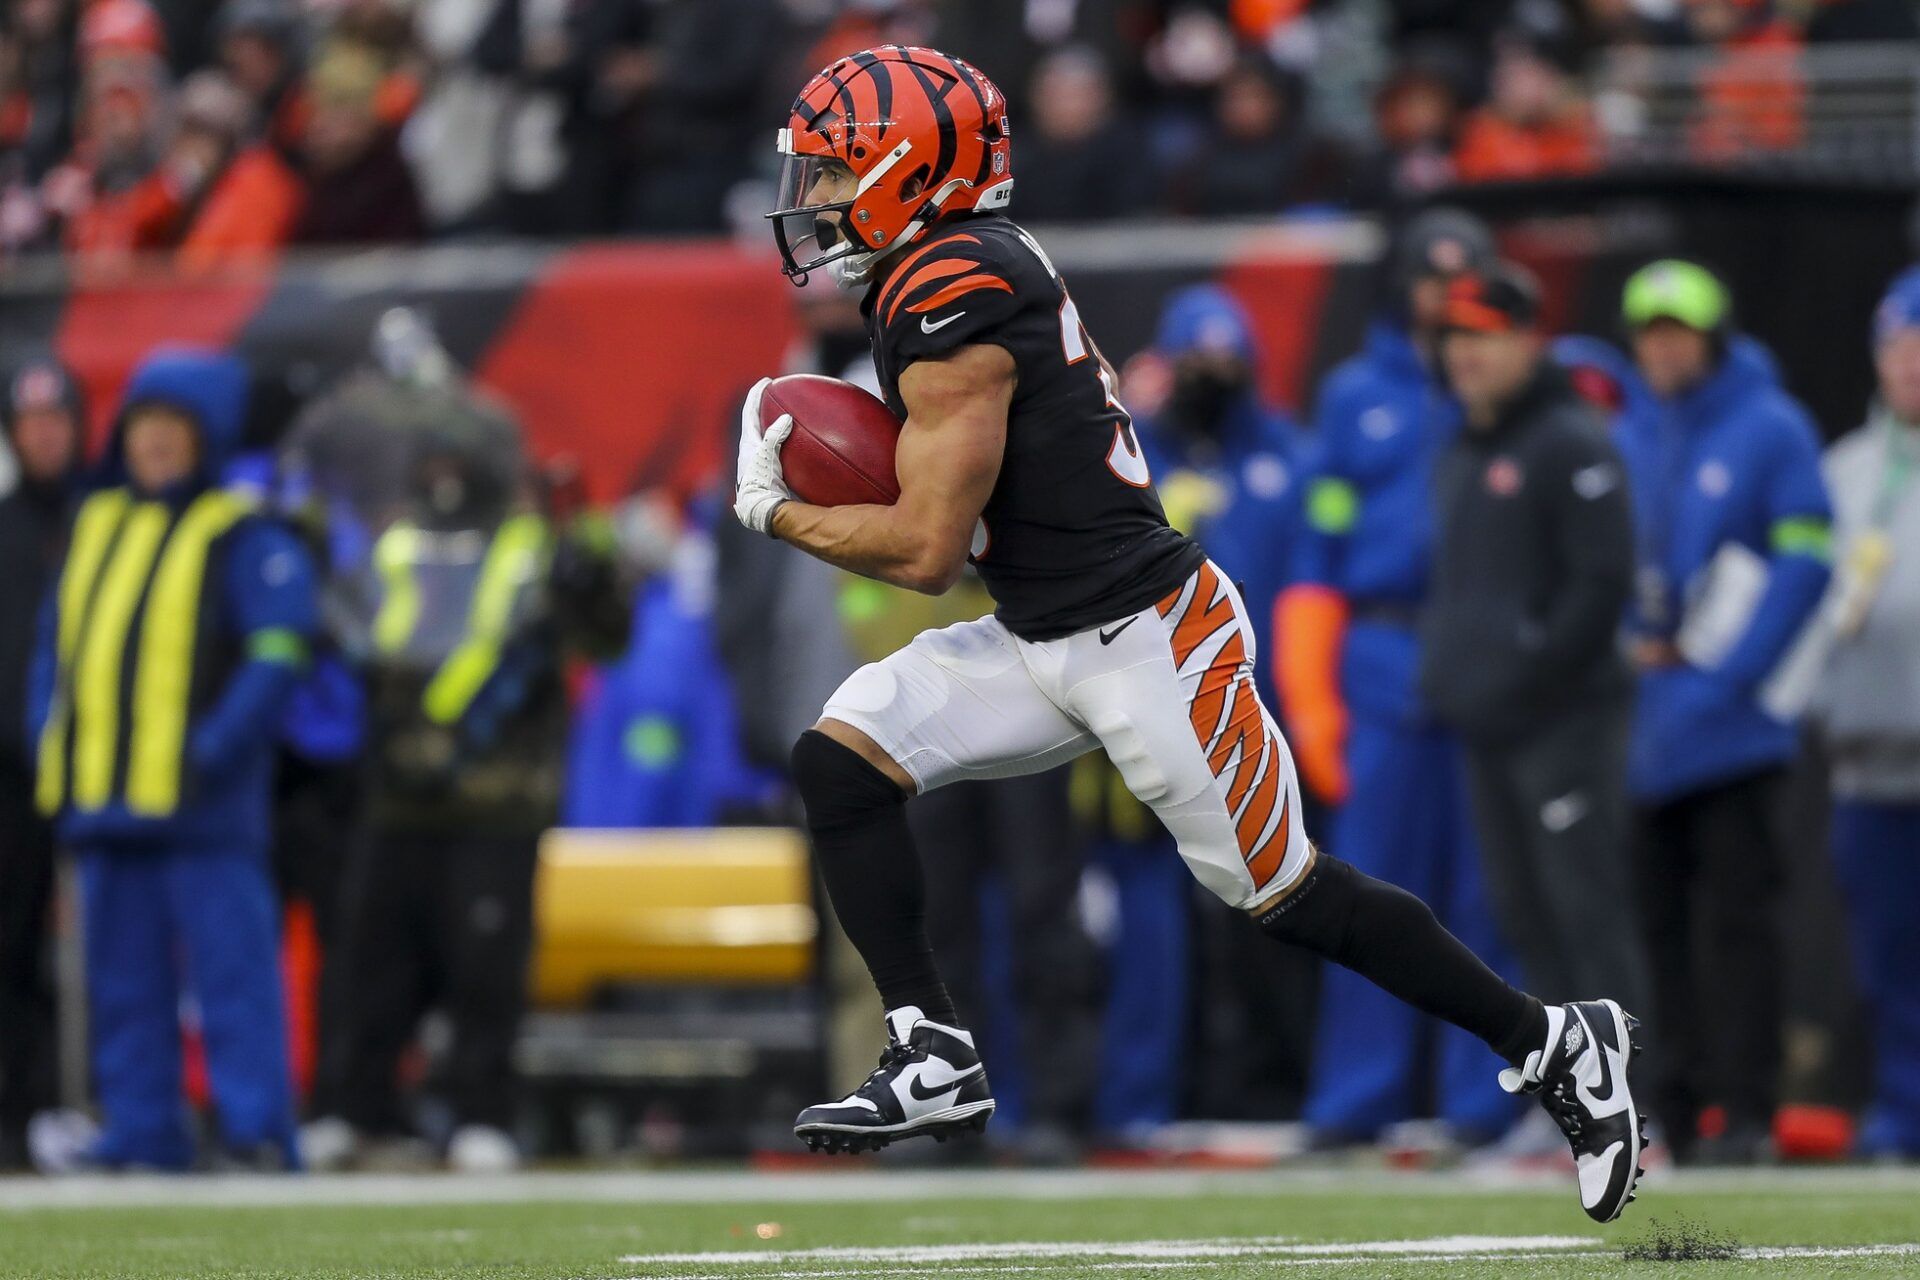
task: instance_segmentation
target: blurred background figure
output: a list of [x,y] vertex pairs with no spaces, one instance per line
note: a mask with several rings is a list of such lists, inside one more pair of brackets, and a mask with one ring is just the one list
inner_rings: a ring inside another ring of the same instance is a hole
[[1021,135],[1021,205],[1024,215],[1039,221],[1090,222],[1125,217],[1145,209],[1155,196],[1154,172],[1145,155],[1145,139],[1130,121],[1119,114],[1110,70],[1096,50],[1073,45],[1048,55],[1035,71],[1028,98],[1032,106],[1032,121]]
[[317,625],[312,566],[297,538],[217,480],[240,440],[249,381],[248,368],[234,356],[178,348],[154,354],[134,373],[105,456],[102,485],[79,513],[55,595],[43,616],[28,709],[38,740],[37,801],[80,860],[93,1075],[106,1126],[87,1160],[100,1167],[186,1168],[196,1155],[182,1097],[180,1022],[183,996],[192,999],[219,1124],[208,1160],[217,1167],[288,1170],[298,1163],[268,854],[274,734]]
[[59,567],[82,459],[85,414],[80,392],[69,371],[51,356],[26,361],[9,373],[0,421],[14,475],[0,505],[0,597],[11,605],[0,613],[0,734],[0,1028],[0,1171],[27,1167],[27,1126],[33,1115],[56,1104],[57,1049],[54,992],[49,953],[49,929],[55,873],[53,831],[35,804],[35,765],[18,728],[27,724],[26,693],[35,643],[37,614]]
[[[1234,1119],[1272,1119],[1296,1114],[1304,1088],[1317,965],[1303,952],[1276,947],[1209,895],[1195,895],[1170,835],[1127,788],[1103,755],[1076,762],[1083,821],[1102,836],[1095,855],[1117,890],[1117,913],[1108,947],[1111,988],[1107,1002],[1106,1062],[1095,1104],[1101,1128],[1116,1135],[1136,1135],[1172,1120],[1189,1096],[1211,1115],[1224,1104]],[[1298,543],[1300,440],[1296,424],[1260,396],[1255,328],[1243,305],[1226,289],[1202,284],[1175,292],[1162,311],[1151,349],[1128,364],[1123,389],[1165,511],[1174,526],[1197,537],[1241,588],[1256,638],[1254,670],[1263,698],[1273,698],[1272,611]]]
[[420,238],[426,227],[413,174],[400,153],[397,129],[381,115],[379,97],[387,74],[373,53],[343,42],[332,47],[311,71],[307,84],[306,120],[301,139],[302,170],[307,189],[302,211],[291,232],[295,243],[314,245],[406,242]]
[[1375,208],[1421,199],[1452,182],[1455,176],[1454,147],[1460,119],[1460,95],[1449,67],[1438,59],[1408,57],[1378,88],[1373,101],[1374,129],[1378,143],[1355,168],[1354,205]]
[[1245,54],[1236,61],[1214,91],[1211,124],[1202,143],[1172,177],[1173,204],[1180,212],[1194,216],[1255,216],[1322,197],[1335,183],[1331,154],[1311,135],[1301,111],[1301,91],[1297,79],[1260,54]]
[[1623,467],[1603,422],[1543,349],[1538,282],[1522,268],[1504,264],[1454,282],[1447,300],[1441,354],[1447,382],[1464,407],[1467,423],[1438,466],[1435,581],[1423,624],[1422,689],[1435,714],[1462,734],[1489,898],[1532,989],[1556,1000],[1607,991],[1627,1009],[1643,1005],[1645,983],[1625,850],[1629,824],[1625,773],[1632,682],[1617,641],[1635,570],[1631,517]]
[[1879,398],[1870,420],[1828,450],[1824,471],[1834,502],[1836,579],[1827,610],[1834,634],[1818,709],[1834,771],[1833,854],[1851,915],[1855,955],[1872,1012],[1874,1092],[1857,1141],[1862,1155],[1911,1161],[1920,1158],[1920,939],[1913,922],[1920,917],[1920,267],[1896,279],[1875,315],[1873,331]]
[[[402,1059],[428,1011],[443,1011],[449,1030],[434,1082],[450,1119],[433,1134],[454,1169],[488,1172],[516,1166],[512,1049],[524,1003],[539,835],[556,822],[562,795],[567,711],[564,664],[574,654],[611,658],[626,644],[630,606],[614,568],[610,540],[544,498],[525,462],[518,426],[501,408],[469,388],[420,315],[398,309],[382,318],[376,337],[382,369],[352,378],[295,430],[289,449],[320,490],[342,496],[372,536],[349,647],[365,665],[369,708],[367,835],[346,874],[345,913],[334,974],[340,1018],[327,1054],[325,1095],[340,1111],[309,1124],[302,1141],[315,1166],[431,1158],[401,1088]],[[398,467],[372,475],[354,441],[379,436]]]
[[1465,182],[1514,181],[1585,174],[1599,167],[1597,130],[1589,104],[1577,80],[1579,52],[1566,36],[1519,29],[1507,32],[1497,39],[1488,104],[1470,113],[1464,121],[1455,158],[1458,177]]
[[[1328,804],[1343,805],[1323,836],[1329,852],[1425,898],[1450,930],[1496,967],[1507,961],[1482,891],[1459,739],[1434,721],[1420,695],[1418,619],[1428,591],[1432,552],[1433,463],[1461,429],[1460,412],[1435,363],[1448,289],[1455,277],[1490,266],[1495,253],[1488,228],[1470,215],[1444,207],[1421,214],[1403,228],[1389,264],[1390,282],[1382,314],[1369,329],[1364,349],[1331,371],[1320,392],[1314,460],[1305,489],[1305,523],[1293,582],[1281,596],[1275,619],[1278,684],[1296,760],[1307,785]],[[1451,1028],[1432,1037],[1417,1014],[1348,970],[1333,967],[1322,986],[1313,1084],[1303,1116],[1325,1143],[1373,1140],[1394,1123],[1411,1119],[1429,1090],[1455,1141],[1471,1145],[1500,1137],[1516,1112],[1500,1091],[1483,1044]]]
[[[1734,328],[1731,299],[1718,278],[1696,263],[1668,259],[1645,267],[1629,280],[1622,305],[1635,363],[1650,395],[1629,398],[1615,431],[1638,513],[1636,589],[1628,626],[1639,682],[1628,781],[1639,812],[1635,871],[1653,981],[1649,1034],[1659,1040],[1657,1107],[1677,1159],[1737,1163],[1769,1159],[1781,1057],[1780,939],[1777,910],[1787,857],[1778,823],[1785,772],[1800,750],[1793,718],[1768,704],[1763,689],[1815,609],[1829,577],[1829,505],[1818,467],[1818,437],[1806,413],[1781,386],[1770,355]],[[1697,1135],[1695,1119],[1708,1106],[1722,1109],[1717,1133]]]

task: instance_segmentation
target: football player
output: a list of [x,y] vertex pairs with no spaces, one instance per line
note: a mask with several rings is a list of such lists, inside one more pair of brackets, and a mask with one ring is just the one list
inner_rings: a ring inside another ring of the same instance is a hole
[[1500,1077],[1509,1092],[1537,1094],[1571,1141],[1587,1213],[1610,1221],[1633,1195],[1644,1131],[1630,1087],[1632,1019],[1612,1000],[1549,1006],[1505,983],[1447,931],[1420,900],[1316,849],[1303,831],[1293,757],[1255,690],[1255,634],[1239,592],[1196,543],[1169,528],[1109,367],[1040,245],[1004,215],[1014,184],[1005,100],[988,78],[959,59],[929,49],[885,46],[840,59],[804,86],[777,141],[785,163],[773,229],[789,277],[824,271],[860,291],[885,401],[904,422],[897,446],[897,503],[820,507],[796,499],[782,479],[780,451],[792,418],[761,424],[762,380],[742,408],[735,510],[741,522],[845,569],[926,593],[943,593],[972,562],[996,601],[994,615],[930,632],[848,678],[791,757],[819,867],[839,920],[869,968],[885,1008],[890,1043],[877,1069],[849,1096],[803,1110],[795,1133],[817,1150],[873,1150],[899,1138],[983,1128],[995,1105],[981,1061],[946,992],[925,936],[922,877],[902,809],[907,798],[952,782],[1042,771],[1100,746],[1173,835],[1193,875],[1273,936],[1349,966],[1416,1007],[1475,1033],[1512,1064]]

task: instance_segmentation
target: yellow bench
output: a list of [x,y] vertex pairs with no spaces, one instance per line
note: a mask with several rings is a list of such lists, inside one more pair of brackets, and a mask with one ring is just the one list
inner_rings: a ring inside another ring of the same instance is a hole
[[533,999],[541,1007],[580,1006],[604,988],[631,985],[787,986],[807,982],[813,974],[817,930],[807,849],[799,832],[774,828],[731,828],[712,830],[552,830],[543,838],[538,871]]

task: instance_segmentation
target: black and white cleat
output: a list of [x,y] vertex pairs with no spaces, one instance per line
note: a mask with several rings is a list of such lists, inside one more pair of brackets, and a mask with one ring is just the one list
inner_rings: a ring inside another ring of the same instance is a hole
[[941,1142],[956,1134],[983,1133],[996,1106],[970,1033],[923,1019],[918,1009],[909,1007],[889,1013],[889,1044],[876,1068],[859,1088],[841,1100],[809,1107],[797,1117],[794,1132],[811,1150],[832,1154],[877,1151],[903,1138],[927,1136]]
[[1544,1046],[1530,1054],[1522,1065],[1501,1071],[1500,1084],[1509,1092],[1535,1095],[1566,1137],[1575,1156],[1582,1207],[1595,1222],[1611,1222],[1635,1199],[1646,1142],[1646,1118],[1633,1095],[1631,1075],[1640,1050],[1632,1035],[1638,1023],[1611,999],[1547,1008],[1549,1030]]

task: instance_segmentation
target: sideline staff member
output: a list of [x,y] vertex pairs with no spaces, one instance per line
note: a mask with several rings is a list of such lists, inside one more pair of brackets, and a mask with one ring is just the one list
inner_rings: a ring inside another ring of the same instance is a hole
[[1423,691],[1436,714],[1460,733],[1468,748],[1468,773],[1491,901],[1533,987],[1560,1001],[1609,990],[1636,1009],[1645,988],[1626,871],[1626,759],[1631,683],[1617,640],[1634,570],[1631,519],[1622,465],[1601,424],[1559,367],[1545,356],[1537,327],[1538,289],[1524,269],[1504,265],[1454,281],[1447,300],[1440,352],[1445,377],[1465,409],[1466,427],[1443,454],[1436,476],[1437,551],[1429,606],[1423,619]]

